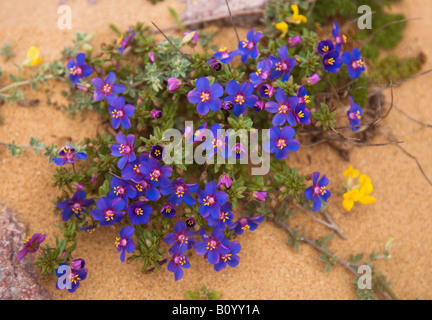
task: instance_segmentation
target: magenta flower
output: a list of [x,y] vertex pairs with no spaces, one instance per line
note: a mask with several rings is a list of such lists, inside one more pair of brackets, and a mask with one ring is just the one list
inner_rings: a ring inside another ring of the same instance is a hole
[[312,74],[306,81],[306,85],[313,85],[317,83],[321,80],[320,76],[316,73]]
[[162,117],[162,111],[160,110],[154,109],[151,111],[151,115],[154,119],[158,119]]
[[168,81],[168,87],[171,92],[175,91],[179,89],[182,83],[178,78],[169,78]]
[[198,44],[199,36],[198,38],[198,33],[195,31],[189,31],[184,33],[184,43],[188,44],[189,46],[194,47]]
[[222,185],[223,186],[228,189],[231,187],[233,180],[229,175],[225,174],[224,174],[222,175],[221,175],[218,181],[217,186],[218,189],[221,189]]
[[262,202],[266,201],[267,192],[263,191],[257,191],[252,194],[253,198],[254,198],[259,201],[263,201]]
[[288,48],[293,48],[299,45],[302,41],[302,40],[301,36],[297,35],[298,36],[295,36],[288,38],[287,45]]
[[41,243],[45,240],[45,234],[37,233],[30,236],[32,237],[28,237],[23,241],[24,245],[24,248],[19,251],[17,255],[18,260],[22,260],[28,253],[32,253],[36,252],[39,248]]

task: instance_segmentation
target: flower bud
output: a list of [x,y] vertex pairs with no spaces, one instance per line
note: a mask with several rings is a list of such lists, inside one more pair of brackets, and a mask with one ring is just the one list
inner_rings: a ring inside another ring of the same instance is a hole
[[182,42],[185,44],[187,44],[192,47],[194,47],[197,45],[198,41],[198,33],[195,31],[189,31],[184,33],[184,37]]
[[158,119],[162,117],[162,111],[160,110],[154,109],[151,111],[151,115],[154,119]]
[[257,191],[252,194],[253,198],[254,198],[259,201],[264,201],[266,200],[267,192],[263,191]]
[[155,55],[153,51],[150,51],[148,54],[148,56],[151,62],[154,63],[155,61]]
[[168,87],[171,92],[175,91],[179,89],[181,85],[181,81],[179,79],[175,78],[169,78],[168,81]]
[[217,184],[217,188],[221,189],[221,187],[228,189],[231,187],[233,180],[229,175],[225,174],[222,174],[219,179]]
[[321,80],[320,76],[316,73],[312,75],[306,80],[306,84],[309,85],[313,85],[320,81]]
[[288,38],[287,45],[288,48],[293,48],[299,45],[302,41],[302,40],[301,36],[297,35],[298,36],[295,36]]

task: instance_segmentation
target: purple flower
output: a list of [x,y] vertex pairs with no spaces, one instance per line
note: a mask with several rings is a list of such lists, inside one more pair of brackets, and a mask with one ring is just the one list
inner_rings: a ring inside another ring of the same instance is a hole
[[189,143],[193,143],[202,142],[207,133],[207,122],[204,122],[203,125],[199,126],[197,130],[194,133],[189,139]]
[[223,109],[229,111],[233,109],[234,107],[234,103],[230,101],[223,101],[222,106]]
[[231,225],[228,229],[230,230],[234,230],[235,234],[239,235],[243,234],[245,230],[255,231],[254,230],[258,228],[258,223],[262,222],[264,220],[264,216],[260,216],[256,217],[243,217],[238,220]]
[[202,217],[206,218],[211,215],[215,218],[219,218],[219,211],[221,206],[227,201],[228,197],[227,193],[223,191],[217,191],[216,184],[214,181],[211,181],[205,185],[205,190],[198,190],[197,193],[198,197],[198,201],[203,204],[199,207],[199,212]]
[[107,197],[111,199],[119,198],[123,199],[126,203],[126,206],[128,202],[128,198],[132,199],[136,197],[137,193],[137,190],[131,185],[127,182],[115,176],[113,176],[110,183],[111,190],[107,193]]
[[265,104],[267,104],[263,101],[259,101],[259,99],[254,105],[254,107],[252,108],[254,108],[256,112],[260,112],[265,109]]
[[172,204],[168,203],[161,208],[161,214],[166,218],[172,218],[174,217],[176,213],[176,209],[174,208]]
[[299,87],[297,91],[298,103],[300,105],[305,105],[305,104],[310,102],[309,97],[308,91],[305,89],[303,85]]
[[334,43],[329,39],[318,42],[317,51],[322,55],[323,55],[334,50],[335,48]]
[[201,115],[206,115],[210,109],[215,112],[219,111],[223,102],[218,98],[223,95],[224,91],[223,87],[219,83],[215,83],[210,86],[209,81],[205,76],[200,78],[195,81],[196,89],[189,91],[188,96],[189,103],[196,104],[197,112]]
[[150,156],[155,159],[157,160],[161,160],[163,156],[163,154],[164,148],[162,146],[158,145],[153,145],[150,152]]
[[177,78],[169,78],[168,81],[168,87],[170,92],[172,92],[178,90],[181,86],[182,82]]
[[271,153],[275,153],[275,157],[279,160],[283,159],[288,158],[290,150],[292,152],[298,151],[300,144],[299,140],[293,138],[295,134],[295,130],[290,126],[286,126],[281,129],[277,127],[271,127],[268,133],[270,140],[265,142],[264,146],[264,150]]
[[296,123],[295,119],[292,112],[292,111],[298,104],[299,100],[297,96],[288,98],[282,89],[278,88],[275,92],[275,97],[277,102],[272,101],[266,102],[266,110],[271,113],[277,113],[273,118],[272,122],[274,126],[281,126],[288,122],[293,127]]
[[94,92],[94,100],[97,101],[103,100],[105,98],[109,105],[113,105],[116,98],[116,94],[123,92],[126,89],[124,85],[114,84],[116,77],[115,73],[109,72],[104,81],[100,78],[93,78],[91,82],[97,88]]
[[316,73],[312,74],[306,81],[306,84],[309,85],[313,85],[317,83],[321,80],[320,76]]
[[262,84],[259,88],[259,92],[262,98],[271,98],[273,95],[275,91],[274,87],[268,84]]
[[215,264],[214,267],[215,271],[219,271],[223,269],[225,269],[227,264],[231,267],[236,267],[239,263],[240,258],[237,254],[241,251],[241,246],[237,241],[233,241],[229,243],[226,243],[229,241],[225,241],[224,240],[223,245],[229,249],[229,253],[220,256],[220,260],[219,263]]
[[69,71],[69,77],[70,81],[74,84],[80,83],[83,78],[88,76],[93,73],[93,69],[89,65],[85,65],[85,61],[86,55],[83,53],[79,53],[76,57],[76,62],[74,59],[70,59],[67,64],[66,66]]
[[143,224],[147,224],[149,220],[150,216],[153,211],[153,207],[141,201],[138,201],[128,207],[127,211],[130,221],[133,225]]
[[135,187],[137,191],[137,197],[139,197],[143,195],[150,201],[158,201],[161,196],[159,190],[154,186],[147,180],[146,179],[142,179],[142,180],[136,183]]
[[130,104],[125,104],[125,97],[118,97],[114,100],[113,105],[109,105],[108,108],[109,113],[112,117],[111,124],[114,129],[118,129],[121,124],[125,130],[131,128],[131,123],[129,119],[135,112],[135,107]]
[[282,46],[277,51],[279,58],[271,54],[269,58],[273,65],[274,69],[271,73],[269,77],[272,81],[281,76],[282,76],[282,81],[288,81],[290,74],[291,70],[293,69],[296,64],[296,59],[290,58],[288,54],[288,50],[287,46]]
[[178,178],[168,184],[160,186],[160,191],[164,196],[171,195],[167,201],[176,206],[180,205],[184,199],[185,204],[189,206],[193,206],[197,201],[192,197],[191,193],[195,193],[198,189],[198,184],[185,184],[184,178]]
[[211,66],[214,71],[220,71],[222,69],[222,65],[220,61],[216,59],[212,58],[214,59],[210,59],[208,62]]
[[241,55],[241,60],[244,64],[249,58],[250,57],[254,59],[258,57],[259,53],[257,46],[258,41],[264,36],[261,32],[254,33],[254,28],[247,33],[246,38],[245,40],[239,42],[237,50],[232,53],[235,55]]
[[213,157],[220,152],[223,158],[226,159],[230,156],[229,148],[229,141],[230,129],[224,135],[221,126],[219,123],[214,123],[207,132],[207,136],[205,141],[201,145],[204,150],[211,150],[208,155],[208,159]]
[[329,180],[325,175],[319,180],[320,172],[315,172],[312,174],[313,186],[307,188],[304,193],[306,198],[313,201],[313,207],[312,211],[316,211],[320,210],[321,206],[321,200],[327,203],[327,199],[331,196],[330,190],[325,189],[329,182]]
[[124,210],[126,206],[126,202],[120,198],[111,199],[106,197],[100,197],[96,203],[97,209],[94,209],[90,212],[94,220],[98,220],[101,226],[108,226],[112,225],[121,221],[125,213],[121,210]]
[[150,160],[142,163],[140,168],[141,172],[145,175],[146,180],[148,180],[152,186],[157,187],[161,185],[163,186],[170,184],[170,180],[167,178],[171,177],[173,169],[167,166],[162,166],[157,160],[153,159],[148,159]]
[[257,71],[255,72],[250,74],[249,77],[250,81],[255,87],[264,82],[268,79],[271,71],[272,66],[272,62],[271,61],[267,59],[263,59],[257,63]]
[[302,41],[302,39],[300,35],[296,35],[298,36],[295,36],[288,38],[287,45],[288,48],[293,48],[299,45]]
[[309,125],[310,123],[310,119],[311,113],[307,107],[306,108],[305,104],[298,104],[293,110],[293,116],[295,120],[298,124]]
[[87,207],[94,203],[94,199],[85,199],[86,193],[82,190],[77,190],[72,197],[72,198],[59,202],[56,204],[59,209],[63,209],[62,213],[61,213],[63,221],[67,221],[71,218],[74,213],[78,219],[82,212],[85,213],[86,211],[82,207]]
[[254,95],[254,87],[252,83],[246,82],[240,85],[234,80],[230,80],[226,85],[226,91],[229,96],[224,98],[224,101],[229,101],[234,104],[233,113],[235,116],[239,116],[241,114],[245,114],[247,111],[247,106],[253,107],[255,103],[258,99],[258,96]]
[[229,189],[231,187],[233,180],[229,175],[225,174],[221,175],[218,181],[217,186],[218,190],[219,188],[220,190],[223,185],[226,189]]
[[121,230],[120,233],[120,237],[116,237],[115,246],[116,246],[117,252],[121,252],[120,257],[120,259],[123,263],[125,260],[125,256],[126,252],[131,253],[135,248],[135,244],[133,240],[131,240],[132,235],[133,237],[134,231],[134,227],[129,225],[125,225]]
[[140,172],[141,163],[144,161],[148,161],[149,159],[149,155],[144,153],[142,153],[139,157],[139,158],[132,162],[128,162],[121,171],[122,177],[125,180],[131,181],[137,183],[143,180],[144,178],[144,174]]
[[133,149],[134,141],[134,134],[130,134],[125,137],[122,132],[118,132],[116,136],[116,140],[118,144],[111,145],[110,150],[111,148],[111,155],[117,157],[121,157],[118,162],[117,165],[119,169],[123,169],[126,163],[136,161],[136,156]]
[[190,217],[186,219],[185,222],[187,227],[190,228],[194,227],[196,224],[196,222],[194,218]]
[[122,54],[123,54],[124,51],[129,44],[132,39],[132,38],[137,34],[133,32],[131,27],[129,25],[129,31],[130,35],[127,37],[126,38],[122,36],[118,39],[117,44],[120,44],[120,46],[118,49],[119,53]]
[[154,109],[151,111],[151,115],[154,119],[158,119],[162,117],[162,111],[160,110]]
[[360,128],[361,118],[363,112],[362,107],[358,104],[354,102],[352,96],[349,97],[350,103],[350,108],[347,112],[347,116],[349,120],[350,128],[351,130],[355,132],[356,131]]
[[244,158],[246,154],[246,151],[244,147],[241,143],[238,143],[234,145],[231,150],[231,156],[238,160]]
[[337,22],[334,22],[332,32],[333,37],[335,38],[336,46],[337,49],[340,53],[341,47],[341,46],[347,42],[347,40],[346,36],[340,33],[339,27]]
[[30,237],[28,237],[23,241],[24,245],[23,249],[20,250],[17,255],[18,260],[22,260],[28,253],[32,253],[36,252],[39,248],[41,243],[45,240],[45,234],[37,233],[35,234],[34,234]]
[[253,198],[259,201],[265,202],[266,201],[267,193],[266,191],[257,191],[252,194],[252,196]]
[[339,72],[339,70],[343,63],[342,59],[339,55],[339,54],[335,49],[324,54],[322,60],[324,69],[328,72],[337,73]]
[[80,258],[74,260],[70,263],[70,267],[74,270],[78,271],[84,269],[85,265],[85,260]]
[[200,234],[203,240],[195,243],[194,248],[198,255],[204,255],[211,264],[215,264],[219,263],[221,255],[225,255],[229,253],[229,249],[222,244],[227,241],[224,235],[224,230],[220,229],[221,228],[217,228],[213,230],[211,237],[206,233],[204,229],[201,229]]
[[217,52],[213,54],[213,57],[222,63],[229,63],[233,60],[234,56],[234,51],[230,52],[228,52],[226,47],[222,49],[221,49]]
[[221,206],[219,212],[219,216],[216,218],[212,217],[211,215],[207,217],[208,222],[208,226],[214,227],[215,228],[219,228],[223,230],[225,229],[225,226],[229,226],[233,223],[234,213],[232,212],[232,208],[231,203],[227,202],[225,204]]
[[[71,293],[75,292],[78,288],[80,284],[80,281],[82,281],[86,279],[88,271],[86,268],[83,268],[83,264],[85,265],[85,261],[81,259],[77,259],[82,261],[80,264],[82,267],[78,269],[74,269],[74,265],[76,265],[75,261],[70,265],[71,271],[69,275],[69,278],[64,280],[66,282],[66,283],[63,283],[67,288],[66,284],[67,283],[71,283],[70,284],[70,288],[67,289]],[[60,270],[62,266],[67,266],[67,264],[66,263],[63,263],[59,264],[59,268],[56,269],[56,276],[60,278],[61,277],[68,271],[64,270]],[[56,283],[56,288],[59,289],[61,288],[58,285],[58,280]]]
[[350,52],[345,52],[342,54],[342,58],[343,62],[347,65],[347,69],[350,77],[354,79],[358,78],[365,69],[364,61],[361,57],[361,53],[358,49],[354,48],[352,51],[352,55]]
[[168,244],[172,244],[168,252],[172,255],[176,253],[183,254],[186,250],[191,249],[196,240],[192,236],[196,234],[196,231],[188,230],[186,228],[187,226],[185,222],[181,221],[177,221],[174,227],[174,233],[170,233],[165,237],[164,241]]
[[177,253],[175,253],[172,258],[169,262],[167,266],[168,271],[173,272],[174,274],[175,281],[177,281],[182,279],[184,273],[182,268],[190,268],[190,264],[188,260],[186,255],[182,255]]
[[82,160],[83,160],[87,158],[87,154],[83,152],[78,152],[76,153],[74,148],[66,144],[64,147],[62,147],[59,153],[59,157],[55,158],[52,159],[55,164],[61,166],[67,163],[73,164],[77,159]]

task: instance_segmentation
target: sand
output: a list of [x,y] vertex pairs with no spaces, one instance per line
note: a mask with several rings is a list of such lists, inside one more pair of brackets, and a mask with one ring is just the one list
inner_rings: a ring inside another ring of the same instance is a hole
[[[394,146],[357,148],[352,151],[350,163],[345,162],[328,146],[320,145],[315,148],[304,148],[289,158],[289,163],[305,173],[320,171],[327,174],[331,180],[329,188],[334,192],[329,204],[329,211],[347,237],[345,241],[335,237],[329,248],[342,258],[362,252],[368,253],[382,249],[389,237],[395,237],[390,262],[380,261],[377,266],[392,282],[393,291],[402,299],[432,299],[432,254],[430,250],[432,243],[432,212],[431,187],[420,173],[415,162]],[[142,274],[138,263],[129,264],[121,263],[114,247],[115,235],[120,231],[102,227],[92,234],[79,234],[76,256],[86,259],[89,275],[74,295],[55,289],[55,277],[39,281],[57,299],[183,299],[187,290],[197,290],[203,285],[221,292],[223,299],[357,299],[351,274],[338,265],[329,273],[324,272],[325,267],[314,250],[306,245],[301,245],[298,254],[286,243],[287,233],[270,222],[264,222],[256,231],[246,233],[238,239],[242,246],[240,265],[233,269],[229,268],[218,273],[201,257],[194,254],[190,260],[192,267],[186,271],[183,281],[174,282],[173,275],[164,268],[151,274]],[[85,0],[67,2],[73,10],[73,30],[60,31],[57,27],[57,3],[53,0],[4,0],[0,12],[0,40],[12,43],[16,56],[6,65],[2,56],[0,62],[5,72],[16,71],[11,62],[20,64],[25,58],[25,51],[32,45],[38,45],[45,62],[60,58],[60,50],[73,39],[75,31],[96,32],[94,48],[104,41],[111,41],[115,37],[107,25],[114,22],[122,31],[139,20],[149,24],[152,19],[162,26],[175,24],[167,9],[169,5],[181,13],[183,5],[175,0],[166,0],[154,6],[144,0],[128,0],[127,7],[114,0],[103,0],[90,7]],[[17,211],[21,221],[28,225],[30,233],[41,232],[47,234],[47,242],[54,244],[60,218],[54,214],[54,204],[58,191],[51,186],[55,165],[48,163],[46,158],[35,155],[27,149],[22,157],[12,157],[5,147],[0,146],[0,200]],[[26,98],[41,99],[39,107],[22,107],[6,103],[0,107],[0,115],[4,119],[0,127],[0,141],[27,145],[31,136],[36,136],[44,143],[61,145],[69,139],[75,140],[95,136],[98,116],[90,111],[71,120],[65,113],[47,105],[44,92],[25,90]],[[381,124],[380,133],[371,142],[387,142],[386,134],[391,131],[397,139],[404,141],[403,147],[417,157],[427,175],[432,178],[432,130],[411,121],[395,109]],[[422,17],[408,23],[403,40],[392,53],[402,56],[414,56],[421,50],[428,55],[432,48],[432,38],[424,33],[432,28],[432,2],[424,0],[411,0],[395,5],[391,11],[404,13],[409,18]],[[432,122],[432,111],[429,106],[432,96],[432,73],[403,84],[394,90],[394,104],[417,119]],[[372,178],[377,203],[366,206],[356,206],[349,214],[341,207],[342,195],[338,194],[344,179],[341,172],[351,164]],[[300,225],[306,228],[308,236],[316,238],[330,231],[304,215],[300,214],[287,222],[293,227]],[[217,33],[216,40],[230,49],[235,48],[234,33],[230,28]],[[65,85],[51,82],[48,87],[56,92],[53,99],[61,99],[59,92]],[[0,80],[0,87],[9,84],[4,75]],[[430,57],[422,69],[426,70],[432,67]],[[244,37],[248,30],[240,29],[240,36]],[[385,90],[387,101],[391,95]],[[228,34],[232,41],[226,44]],[[312,162],[306,161],[309,154]]]

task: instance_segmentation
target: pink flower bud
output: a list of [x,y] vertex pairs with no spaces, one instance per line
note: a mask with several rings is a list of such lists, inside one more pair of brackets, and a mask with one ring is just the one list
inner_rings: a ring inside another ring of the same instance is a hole
[[256,191],[258,192],[254,192],[252,196],[254,196],[252,197],[259,201],[264,201],[266,200],[267,192],[263,191]]
[[222,186],[223,186],[228,189],[231,187],[233,180],[229,175],[225,174],[223,174],[219,179],[217,184],[217,188],[221,189],[219,188]]
[[169,78],[168,81],[168,87],[171,92],[175,91],[179,89],[181,85],[181,81],[179,79],[175,78]]
[[150,51],[148,54],[148,56],[150,60],[150,61],[154,63],[155,61],[155,55],[153,51]]
[[155,109],[154,108],[151,112],[151,115],[154,119],[158,119],[162,117],[162,111]]
[[321,80],[320,76],[316,73],[314,74],[313,74],[306,80],[306,84],[308,85],[312,85],[315,84]]
[[287,44],[288,48],[293,48],[299,45],[302,41],[301,36],[297,35],[298,36],[295,36],[288,38]]

